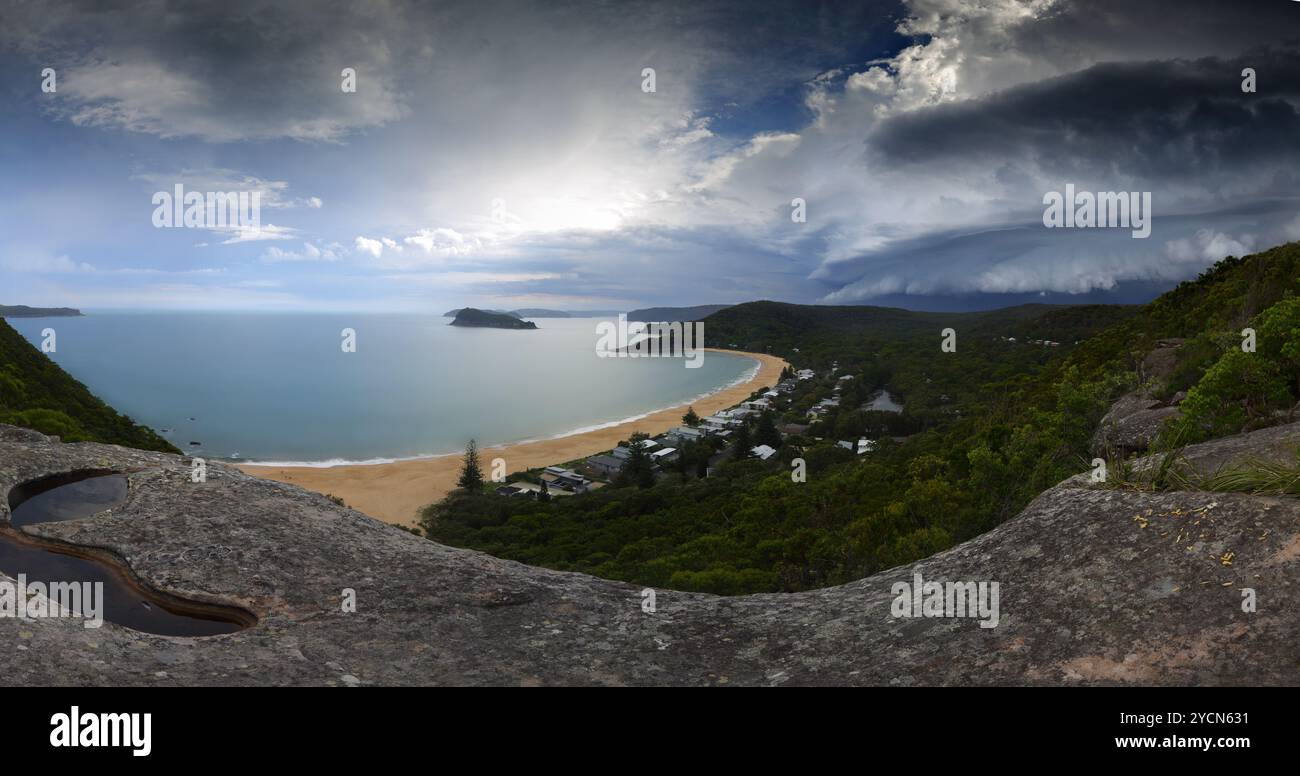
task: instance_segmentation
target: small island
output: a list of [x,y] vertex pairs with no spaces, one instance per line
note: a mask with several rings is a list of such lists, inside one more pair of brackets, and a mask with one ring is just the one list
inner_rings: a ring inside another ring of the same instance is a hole
[[464,308],[458,311],[454,319],[449,325],[454,326],[528,330],[538,329],[535,323],[518,319],[510,315],[497,313],[471,308]]

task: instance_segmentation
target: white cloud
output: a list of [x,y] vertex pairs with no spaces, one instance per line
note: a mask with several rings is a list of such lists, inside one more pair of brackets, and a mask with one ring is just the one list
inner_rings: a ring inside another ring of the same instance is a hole
[[5,269],[15,272],[38,274],[55,274],[88,273],[95,272],[95,267],[87,263],[74,261],[65,255],[51,256],[35,254],[20,254],[5,257],[0,263]]
[[1229,256],[1243,256],[1255,251],[1256,239],[1253,235],[1245,234],[1233,237],[1225,233],[1209,229],[1199,229],[1192,237],[1168,241],[1165,245],[1165,254],[1176,261],[1203,266]]
[[341,260],[343,247],[336,243],[318,245],[311,242],[304,242],[301,251],[297,252],[283,250],[276,246],[270,246],[264,253],[262,257],[264,261],[275,263],[280,262],[323,261],[329,262]]
[[224,229],[214,229],[213,231],[233,234],[228,239],[221,241],[221,244],[236,244],[250,242],[293,239],[297,236],[298,230],[290,227],[283,227],[268,223],[257,228],[249,227],[240,227]]
[[422,249],[426,255],[451,256],[468,255],[478,249],[478,241],[467,238],[455,230],[446,228],[423,229],[414,235],[404,238],[404,244],[413,245]]
[[367,253],[377,259],[381,257],[384,249],[384,244],[381,240],[373,239],[362,236],[358,236],[355,240],[355,245],[356,249],[362,252]]

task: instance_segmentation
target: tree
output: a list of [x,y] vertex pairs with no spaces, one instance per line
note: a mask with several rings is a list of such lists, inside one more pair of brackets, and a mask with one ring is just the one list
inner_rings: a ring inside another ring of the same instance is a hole
[[698,426],[702,421],[691,405],[688,409],[687,413],[682,416],[682,420],[687,426],[694,427]]
[[751,457],[752,449],[754,446],[748,423],[743,423],[735,431],[733,439],[733,458],[737,460],[743,460]]
[[697,453],[697,444],[692,442],[685,442],[679,446],[676,459],[673,465],[675,470],[685,481],[690,471],[690,463]]
[[484,478],[480,467],[476,444],[475,440],[471,439],[467,446],[460,475],[457,484],[458,488],[470,493],[478,493],[484,485]]
[[758,444],[763,445],[767,445],[775,449],[781,446],[781,436],[777,429],[771,412],[764,412],[760,417],[755,432],[754,441]]
[[632,435],[628,445],[629,453],[613,483],[619,486],[634,485],[640,488],[645,488],[654,484],[654,474],[651,461],[643,444],[649,437],[646,433],[637,432]]

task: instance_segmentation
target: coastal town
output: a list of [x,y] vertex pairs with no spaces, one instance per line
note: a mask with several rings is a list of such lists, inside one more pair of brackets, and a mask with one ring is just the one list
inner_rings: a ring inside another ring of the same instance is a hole
[[[509,498],[542,498],[574,496],[637,478],[639,471],[645,480],[659,480],[675,474],[708,478],[724,462],[747,459],[765,462],[778,460],[783,449],[791,452],[786,458],[793,459],[809,447],[828,444],[861,457],[875,449],[878,440],[862,436],[849,439],[829,439],[808,434],[830,415],[839,410],[845,397],[844,387],[856,378],[851,374],[839,374],[839,362],[824,370],[784,368],[776,385],[761,387],[742,402],[700,418],[690,407],[681,424],[655,436],[636,434],[609,450],[572,461],[510,474],[503,483],[494,483],[494,494]],[[882,388],[856,409],[865,412],[877,411],[901,413],[902,407]]]

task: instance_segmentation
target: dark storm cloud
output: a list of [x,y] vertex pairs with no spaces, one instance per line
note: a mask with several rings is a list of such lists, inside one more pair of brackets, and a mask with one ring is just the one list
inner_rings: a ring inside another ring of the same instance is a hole
[[[897,1],[808,3],[795,8],[780,3],[692,2],[601,3],[589,2],[532,3],[525,0],[457,0],[453,2],[166,2],[69,2],[0,4],[0,49],[16,52],[32,62],[60,70],[59,114],[80,125],[115,127],[167,137],[191,137],[220,142],[282,138],[337,141],[365,128],[382,126],[456,98],[456,91],[473,87],[499,91],[513,69],[522,80],[568,50],[598,52],[597,48],[616,40],[629,60],[610,72],[610,63],[594,61],[582,68],[588,78],[618,78],[632,85],[643,63],[656,62],[665,73],[663,89],[674,89],[673,68],[687,48],[703,70],[679,74],[695,87],[733,104],[762,102],[776,81],[796,83],[815,74],[824,60],[849,57],[867,31],[888,32],[888,17],[899,12]],[[529,37],[565,41],[541,57],[518,44]],[[343,98],[339,84],[344,66],[358,71],[358,91]],[[485,72],[469,65],[487,60],[496,64]],[[556,73],[557,87],[573,75]]]
[[1300,237],[1300,198],[1260,200],[1209,212],[1155,217],[1150,239],[1132,240],[1127,231],[1108,229],[1046,229],[1039,223],[996,226],[978,231],[946,231],[891,243],[885,248],[821,267],[817,277],[839,289],[823,297],[824,301],[843,304],[908,295],[1026,294],[1042,292],[1080,297],[1099,292],[1115,293],[1134,283],[1153,290],[1197,275],[1203,268],[1228,255],[1241,255]]
[[[1300,150],[1300,51],[1273,49],[1229,59],[1205,58],[1189,61],[1104,63],[1070,75],[1013,88],[978,99],[942,105],[898,116],[882,124],[868,141],[869,152],[877,162],[891,165],[1007,162],[1028,163],[1054,173],[1093,177],[1100,171],[1118,171],[1125,177],[1153,181],[1252,174],[1260,167],[1293,164]],[[1242,93],[1242,71],[1247,66],[1257,71],[1258,93]]]

